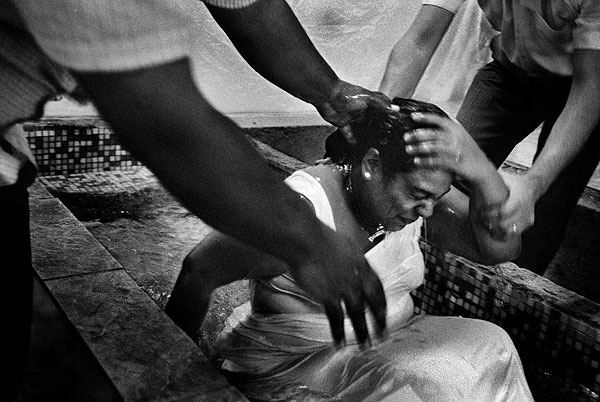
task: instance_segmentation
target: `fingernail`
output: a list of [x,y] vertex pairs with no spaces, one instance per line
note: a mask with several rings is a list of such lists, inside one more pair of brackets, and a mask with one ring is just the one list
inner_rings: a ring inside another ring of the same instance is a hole
[[415,112],[411,113],[411,118],[416,119],[422,118],[423,116],[423,114],[418,112]]
[[414,147],[410,145],[407,145],[405,148],[406,152],[408,153],[412,153],[414,149]]
[[415,165],[420,165],[421,163],[421,158],[418,157],[414,157],[414,161],[413,159]]
[[392,104],[391,103],[390,109],[395,112],[399,112],[400,111],[400,107],[398,105]]

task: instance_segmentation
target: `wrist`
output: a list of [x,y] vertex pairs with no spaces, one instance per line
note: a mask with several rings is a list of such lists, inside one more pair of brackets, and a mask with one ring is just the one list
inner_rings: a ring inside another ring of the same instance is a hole
[[304,98],[300,97],[303,100],[309,103],[318,109],[326,104],[332,104],[336,98],[343,92],[343,86],[344,82],[338,78],[335,74],[323,74],[318,80],[317,85],[313,85],[309,95]]
[[531,170],[525,174],[523,178],[527,183],[527,187],[532,194],[532,198],[536,201],[546,192],[551,182],[545,176],[534,171]]
[[498,172],[495,166],[487,156],[483,152],[480,148],[476,147],[469,151],[470,153],[469,157],[472,158],[469,163],[465,167],[464,172],[460,172],[459,175],[470,182],[473,185],[481,184],[484,185],[489,182],[491,178],[498,176]]

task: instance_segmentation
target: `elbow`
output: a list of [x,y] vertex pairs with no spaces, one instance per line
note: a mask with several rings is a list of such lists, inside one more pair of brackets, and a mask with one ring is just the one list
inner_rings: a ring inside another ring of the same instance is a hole
[[487,247],[480,250],[481,260],[477,261],[486,265],[494,265],[514,260],[520,256],[521,252],[521,242],[519,241],[517,242],[512,242],[508,243],[497,244],[492,247]]

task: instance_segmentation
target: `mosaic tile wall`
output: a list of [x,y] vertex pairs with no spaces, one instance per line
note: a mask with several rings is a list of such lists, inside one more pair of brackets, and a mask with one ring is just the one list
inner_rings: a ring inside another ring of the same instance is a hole
[[[507,331],[518,349],[532,387],[551,387],[555,391],[569,396],[569,401],[600,401],[600,305],[589,301],[511,263],[490,267],[480,265],[438,249],[422,240],[421,244],[426,260],[425,284],[413,294],[417,313],[438,315],[451,315],[482,319],[496,323]],[[563,293],[551,296],[552,289]]]
[[122,149],[111,129],[105,125],[56,123],[56,122],[25,124],[24,127],[31,149],[38,164],[39,176],[49,176],[88,172],[96,172],[114,170],[124,170],[141,165],[126,151]]

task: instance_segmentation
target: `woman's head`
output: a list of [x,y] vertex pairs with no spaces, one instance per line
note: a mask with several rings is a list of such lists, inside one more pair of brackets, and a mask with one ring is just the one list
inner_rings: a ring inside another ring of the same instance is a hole
[[417,112],[432,113],[447,117],[445,113],[435,105],[413,100],[397,98],[392,102],[400,107],[400,112],[394,113],[368,108],[351,126],[358,144],[348,148],[343,156],[345,162],[352,166],[352,178],[356,201],[360,202],[361,215],[366,215],[371,224],[380,223],[390,230],[398,230],[421,216],[426,217],[430,216],[436,203],[449,189],[453,176],[445,171],[415,166],[412,156],[406,153],[403,135],[408,131],[423,127],[410,118],[410,113]]
[[413,157],[406,153],[403,136],[406,132],[423,127],[410,118],[411,113],[416,112],[431,113],[446,117],[448,116],[443,110],[433,104],[410,99],[396,98],[391,102],[401,109],[396,113],[374,108],[369,108],[363,111],[360,117],[354,120],[351,125],[352,131],[357,142],[355,146],[348,146],[342,136],[343,141],[333,145],[334,140],[330,141],[330,146],[336,148],[327,150],[332,153],[333,162],[351,164],[358,163],[370,148],[378,149],[386,176],[391,176],[398,173],[411,171],[417,168],[413,162]]

